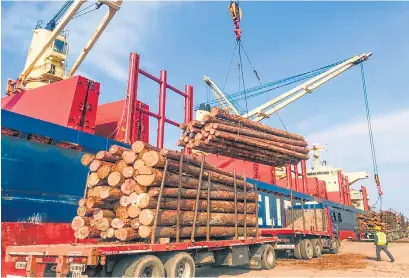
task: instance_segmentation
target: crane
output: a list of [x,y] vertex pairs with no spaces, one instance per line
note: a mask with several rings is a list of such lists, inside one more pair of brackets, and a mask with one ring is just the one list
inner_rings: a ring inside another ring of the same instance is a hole
[[[318,69],[323,72],[311,79],[301,84],[273,99],[246,113],[239,113],[237,108],[234,105],[235,100],[230,97],[230,100],[211,78],[205,76],[204,80],[223,107],[223,108],[227,108],[234,113],[258,122],[270,117],[273,114],[302,97],[313,92],[317,88],[356,65],[357,65],[367,60],[373,53],[365,53],[337,63]],[[257,91],[261,89],[266,91],[268,87],[278,84],[275,82],[271,82],[271,83],[251,88],[244,92],[248,93]],[[232,95],[240,97],[243,92],[240,92]]]
[[67,35],[63,30],[71,20],[84,10],[89,8],[89,6],[82,10],[79,9],[88,0],[77,0],[73,1],[67,1],[52,19],[47,24],[45,28],[41,28],[41,23],[38,24],[34,32],[24,69],[16,80],[8,80],[6,95],[12,95],[22,92],[27,89],[35,88],[73,76],[109,23],[122,4],[123,0],[110,1],[106,0],[101,0],[94,4],[97,10],[102,5],[108,6],[108,11],[83,49],[80,54],[66,74],[66,63],[69,47],[67,41]]

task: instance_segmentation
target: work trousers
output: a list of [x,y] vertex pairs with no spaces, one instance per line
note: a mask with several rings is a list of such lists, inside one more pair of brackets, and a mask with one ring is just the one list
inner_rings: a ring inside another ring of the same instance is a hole
[[384,251],[391,261],[394,261],[394,259],[392,255],[389,251],[387,247],[387,245],[376,245],[376,253],[377,261],[380,261],[381,259],[380,252],[383,251]]

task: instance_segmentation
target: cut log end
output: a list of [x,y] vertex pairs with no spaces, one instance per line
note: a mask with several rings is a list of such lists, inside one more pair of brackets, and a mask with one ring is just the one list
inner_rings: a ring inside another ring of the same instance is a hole
[[89,166],[91,163],[95,158],[92,154],[84,154],[81,159],[81,161],[82,165],[87,166]]

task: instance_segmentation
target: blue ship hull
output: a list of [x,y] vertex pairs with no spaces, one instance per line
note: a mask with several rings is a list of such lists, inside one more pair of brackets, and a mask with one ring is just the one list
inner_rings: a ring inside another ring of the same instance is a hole
[[[83,197],[88,170],[80,162],[81,156],[86,152],[94,153],[100,150],[107,149],[113,144],[126,145],[101,137],[85,133],[25,116],[2,110],[2,128],[17,130],[22,134],[18,137],[3,135],[1,139],[2,152],[1,157],[1,182],[2,186],[1,197],[2,201],[1,208],[2,222],[25,222],[70,223],[76,212],[78,200]],[[29,134],[46,136],[53,139],[53,144],[44,144],[31,141],[26,139]],[[77,144],[82,147],[82,151],[67,149],[56,146],[57,142],[68,142]]]

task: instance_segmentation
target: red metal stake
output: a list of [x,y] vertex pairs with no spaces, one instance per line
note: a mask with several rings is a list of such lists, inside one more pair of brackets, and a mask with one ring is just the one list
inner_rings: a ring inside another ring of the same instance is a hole
[[163,70],[160,73],[160,78],[161,82],[160,84],[159,105],[159,118],[158,122],[157,143],[157,147],[159,148],[163,148],[164,142],[164,137],[165,119],[166,93],[166,89],[167,85],[166,81],[167,77],[167,72]]

